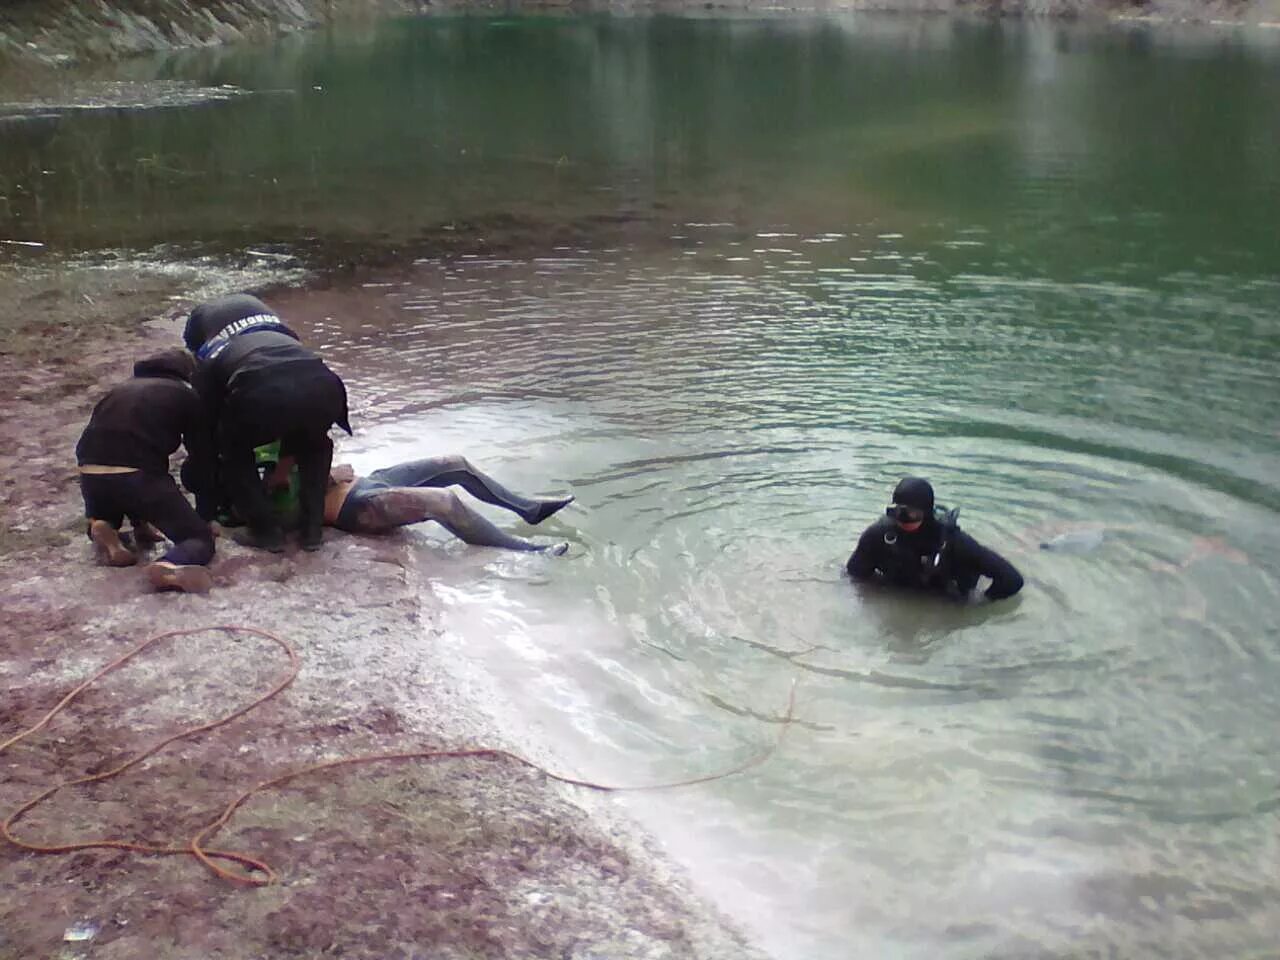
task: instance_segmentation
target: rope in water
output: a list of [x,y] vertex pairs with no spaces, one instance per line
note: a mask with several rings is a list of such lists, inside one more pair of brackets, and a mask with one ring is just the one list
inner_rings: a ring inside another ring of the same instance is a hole
[[[43,728],[94,683],[156,645],[170,639],[210,632],[251,634],[282,647],[290,662],[285,675],[265,694],[238,709],[212,721],[182,729],[163,738],[104,772],[63,781],[43,790],[14,810],[0,824],[0,836],[15,846],[34,853],[62,854],[89,849],[113,849],[155,855],[191,855],[222,880],[252,886],[265,886],[279,881],[279,874],[265,861],[242,853],[208,848],[206,844],[228,823],[238,809],[254,795],[310,774],[363,764],[469,758],[510,761],[537,771],[551,780],[596,791],[609,792],[668,789],[713,781],[741,773],[766,761],[779,747],[793,720],[795,690],[793,681],[779,736],[763,750],[744,761],[719,772],[666,783],[627,786],[607,785],[557,774],[517,754],[495,748],[408,751],[366,755],[312,764],[261,782],[242,792],[222,810],[218,817],[195,834],[185,846],[169,846],[108,838],[63,844],[40,844],[18,839],[13,832],[14,825],[31,810],[65,788],[105,781],[121,774],[174,743],[222,727],[278,695],[295,680],[302,663],[293,646],[273,633],[251,627],[220,625],[160,633],[103,667],[68,693],[34,725],[0,743],[0,754]],[[217,861],[242,867],[242,871],[228,869]]]

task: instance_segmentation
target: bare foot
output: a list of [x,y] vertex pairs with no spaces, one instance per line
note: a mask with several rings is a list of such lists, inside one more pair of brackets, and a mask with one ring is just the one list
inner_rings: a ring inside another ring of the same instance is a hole
[[190,565],[178,565],[164,560],[154,562],[147,567],[148,581],[159,591],[173,590],[190,593],[208,593],[212,586],[212,581],[208,571],[204,566]]
[[532,525],[537,525],[563,508],[574,501],[575,497],[570,495],[565,497],[548,499],[540,501],[533,511],[524,516],[525,521]]
[[162,542],[166,539],[164,534],[158,530],[155,526],[148,522],[145,522],[140,525],[135,525],[133,532],[135,541],[141,546],[147,546],[157,544]]
[[109,565],[115,567],[131,566],[137,563],[137,556],[123,545],[118,531],[105,520],[92,520],[90,526],[90,538],[94,544],[100,557]]

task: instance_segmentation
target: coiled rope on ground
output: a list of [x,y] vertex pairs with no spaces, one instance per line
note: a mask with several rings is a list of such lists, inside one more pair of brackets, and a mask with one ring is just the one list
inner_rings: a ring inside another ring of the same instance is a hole
[[[312,764],[258,783],[240,793],[222,812],[181,846],[166,846],[109,838],[62,844],[39,844],[17,838],[13,831],[15,824],[37,806],[65,788],[105,781],[117,776],[178,741],[192,738],[226,725],[273,698],[291,685],[301,669],[301,660],[293,646],[276,634],[256,628],[234,625],[218,625],[159,633],[107,664],[71,690],[35,724],[0,743],[0,754],[44,728],[50,721],[99,680],[164,641],[209,632],[238,633],[256,636],[278,645],[288,657],[288,672],[266,693],[242,707],[219,718],[172,733],[106,771],[56,783],[27,800],[0,821],[0,836],[21,849],[40,854],[62,854],[91,849],[113,849],[153,855],[186,855],[194,857],[218,877],[229,882],[251,886],[265,886],[279,881],[279,874],[265,861],[246,854],[206,846],[252,796],[311,774],[364,764],[470,758],[512,762],[532,769],[557,782],[601,792],[660,790],[706,783],[741,773],[766,761],[779,747],[793,720],[795,685],[793,681],[780,733],[774,741],[752,757],[725,770],[681,780],[647,785],[609,785],[558,774],[510,751],[496,748],[435,749],[370,754]],[[222,864],[237,864],[242,870],[229,869]]]

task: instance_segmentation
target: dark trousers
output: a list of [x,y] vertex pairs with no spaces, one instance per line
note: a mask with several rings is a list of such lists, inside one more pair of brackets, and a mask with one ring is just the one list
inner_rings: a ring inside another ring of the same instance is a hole
[[234,508],[256,535],[279,533],[280,525],[259,474],[254,454],[255,447],[280,439],[282,453],[295,457],[299,472],[300,529],[305,539],[309,535],[318,540],[323,522],[324,500],[334,447],[327,433],[332,424],[346,422],[346,392],[341,380],[319,362],[303,370],[283,366],[275,377],[273,368],[257,371],[252,378],[235,378],[219,419],[219,449],[221,477]]
[[200,517],[168,474],[147,473],[140,470],[127,474],[80,475],[80,481],[86,517],[105,521],[118,530],[125,517],[129,517],[135,529],[145,523],[151,523],[176,544],[161,559],[172,563],[186,565],[208,564],[216,550],[210,525]]

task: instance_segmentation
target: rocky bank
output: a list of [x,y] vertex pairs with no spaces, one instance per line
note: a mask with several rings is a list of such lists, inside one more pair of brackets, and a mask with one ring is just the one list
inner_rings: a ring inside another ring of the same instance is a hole
[[1259,24],[1280,28],[1280,0],[522,0],[282,0],[17,0],[0,7],[0,56],[16,62],[33,61],[56,64],[87,58],[115,57],[187,46],[207,45],[237,40],[253,34],[306,29],[354,18],[436,12],[564,10],[574,12],[744,12],[776,15],[795,12],[878,11],[910,13],[1054,17],[1100,17],[1175,22],[1212,22],[1220,24]]

